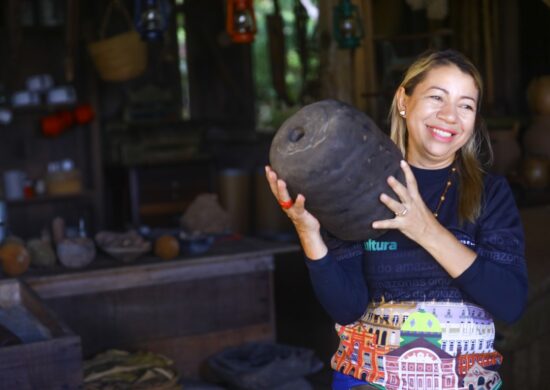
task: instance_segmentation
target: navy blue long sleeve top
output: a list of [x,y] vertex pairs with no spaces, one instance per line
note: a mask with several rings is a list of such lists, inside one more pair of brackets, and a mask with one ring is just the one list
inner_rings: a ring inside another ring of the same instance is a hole
[[[335,322],[345,325],[354,322],[362,316],[370,301],[432,301],[471,302],[482,307],[495,318],[509,323],[518,319],[524,308],[528,292],[527,275],[524,253],[524,235],[518,211],[510,188],[504,177],[487,174],[484,178],[484,189],[481,214],[475,223],[459,222],[458,215],[459,194],[457,185],[451,186],[439,211],[438,219],[463,244],[475,251],[478,257],[458,278],[452,278],[428,252],[397,230],[389,230],[378,238],[362,242],[348,242],[339,240],[329,234],[324,234],[329,251],[324,258],[314,261],[306,259],[313,287],[319,301]],[[426,170],[412,167],[423,200],[430,209],[435,210],[451,168]]]

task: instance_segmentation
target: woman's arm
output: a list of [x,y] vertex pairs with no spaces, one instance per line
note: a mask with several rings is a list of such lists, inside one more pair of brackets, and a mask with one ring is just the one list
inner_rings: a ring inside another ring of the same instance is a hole
[[369,300],[369,296],[363,272],[363,251],[360,245],[349,244],[334,250],[329,250],[327,256],[317,261],[306,260],[312,285],[318,300],[334,321],[342,325],[348,324],[356,321],[364,314]]
[[478,221],[479,228],[476,239],[477,245],[476,250],[477,256],[472,265],[459,276],[455,280],[459,287],[497,318],[510,323],[516,321],[521,315],[526,305],[528,290],[528,284],[527,271],[524,252],[524,234],[518,210],[509,185],[504,178],[499,177],[486,184],[485,201],[482,213]]
[[[296,230],[302,247],[306,256],[312,260],[318,260],[326,256],[328,250],[321,236],[320,229],[320,223],[316,218],[305,209],[305,198],[302,194],[298,194],[293,204],[288,208],[283,208],[283,210],[291,220]],[[283,180],[277,178],[277,174],[269,166],[265,166],[266,176],[272,192],[279,203],[292,200],[288,192],[286,184]]]
[[[295,226],[299,239],[305,255],[311,281],[318,300],[335,322],[342,324],[350,323],[358,319],[365,311],[368,301],[368,294],[362,269],[362,250],[355,245],[348,245],[336,239],[329,238],[332,250],[330,252],[321,233],[320,222],[305,209],[305,197],[300,194],[292,206],[284,210]],[[276,174],[270,167],[266,167],[266,176],[273,194],[280,203],[291,199],[284,181],[277,178]]]
[[[374,222],[372,227],[386,229],[397,229],[428,251],[433,257],[471,298],[499,319],[510,322],[518,318],[524,308],[527,291],[527,283],[523,250],[523,236],[518,214],[511,192],[503,180],[497,188],[493,186],[487,189],[483,213],[478,222],[480,226],[479,246],[475,251],[462,244],[452,233],[439,223],[424,203],[419,193],[414,176],[407,163],[403,162],[402,166],[406,179],[406,187],[393,178],[389,178],[388,182],[399,197],[401,203],[384,194],[381,195],[381,201],[398,215],[403,211],[403,207],[407,208],[406,214],[387,220]],[[513,264],[494,260],[497,258],[514,258]],[[490,251],[487,245],[488,241],[492,242]]]

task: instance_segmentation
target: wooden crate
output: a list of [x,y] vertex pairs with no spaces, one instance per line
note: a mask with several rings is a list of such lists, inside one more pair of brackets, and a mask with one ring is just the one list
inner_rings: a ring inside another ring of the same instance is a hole
[[16,334],[24,343],[0,348],[0,389],[77,389],[82,388],[82,358],[80,338],[74,334],[62,323],[53,314],[40,300],[34,292],[22,281],[15,279],[0,280],[0,308],[3,318],[4,326]]

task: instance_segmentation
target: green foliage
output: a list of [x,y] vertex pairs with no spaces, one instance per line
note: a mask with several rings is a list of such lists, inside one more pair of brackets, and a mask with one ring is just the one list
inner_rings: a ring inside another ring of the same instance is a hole
[[283,31],[285,39],[286,59],[286,75],[285,75],[287,91],[291,101],[294,102],[294,107],[287,107],[277,96],[272,82],[269,47],[269,38],[267,28],[267,15],[274,13],[273,0],[256,0],[254,4],[258,31],[253,46],[253,59],[254,77],[256,88],[258,123],[261,128],[273,130],[281,124],[283,120],[307,100],[316,98],[308,86],[315,84],[318,80],[319,58],[317,39],[317,21],[308,18],[306,25],[306,36],[308,54],[306,58],[307,73],[304,80],[303,65],[298,46],[298,35],[296,29],[296,16],[294,10],[296,0],[279,0],[281,15],[284,24]]

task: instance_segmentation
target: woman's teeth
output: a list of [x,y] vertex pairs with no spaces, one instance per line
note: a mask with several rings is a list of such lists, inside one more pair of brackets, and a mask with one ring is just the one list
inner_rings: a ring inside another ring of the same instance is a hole
[[452,133],[441,130],[440,129],[432,128],[432,131],[438,135],[444,137],[451,137],[452,135]]

